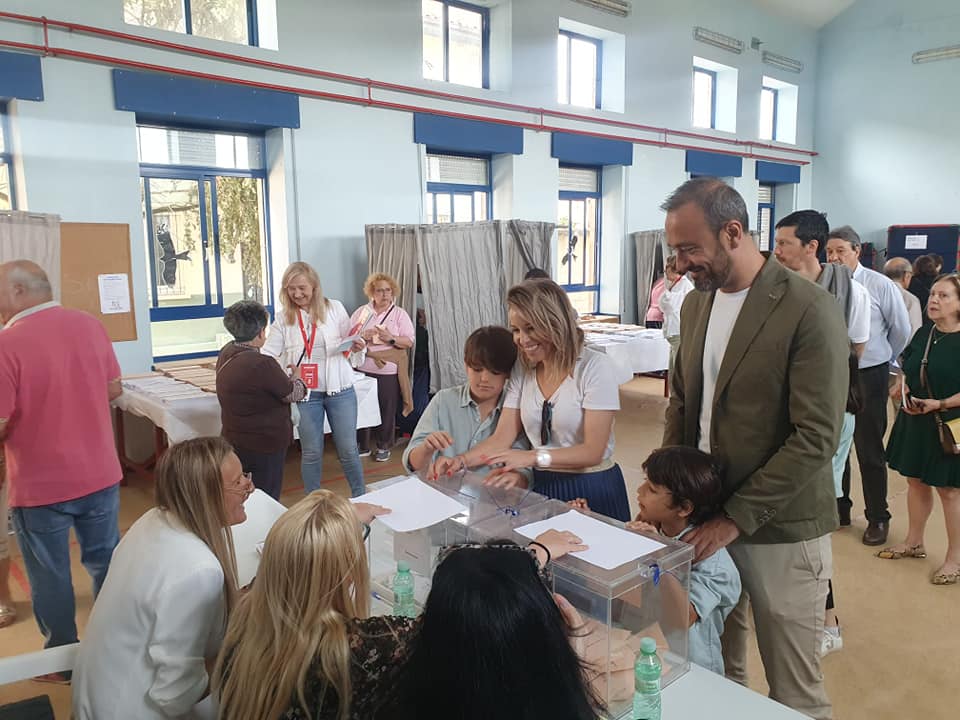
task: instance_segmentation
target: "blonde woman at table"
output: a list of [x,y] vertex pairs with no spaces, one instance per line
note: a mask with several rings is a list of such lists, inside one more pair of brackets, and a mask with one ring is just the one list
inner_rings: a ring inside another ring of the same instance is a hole
[[157,506],[136,521],[116,547],[106,579],[93,607],[73,673],[73,717],[77,720],[156,720],[185,717],[208,692],[208,668],[219,651],[228,618],[238,599],[236,560],[230,527],[245,521],[244,503],[255,487],[228,443],[218,436],[190,439],[169,448],[159,460],[155,473]]
[[339,348],[350,334],[350,320],[341,302],[323,296],[319,277],[313,267],[304,262],[295,262],[288,267],[282,277],[280,298],[283,309],[277,316],[260,352],[278,359],[284,369],[298,367],[300,376],[309,391],[306,399],[297,404],[300,418],[298,427],[302,452],[301,471],[305,492],[309,493],[321,487],[324,438],[324,417],[329,421],[339,460],[353,496],[364,493],[364,476],[356,441],[357,403],[352,365],[359,365],[365,353],[365,341],[358,337],[344,353]]
[[[529,280],[510,289],[507,298],[509,323],[522,365],[511,374],[497,427],[492,436],[456,458],[439,458],[433,465],[433,475],[484,465],[496,466],[485,482],[511,486],[514,476],[500,477],[520,468],[532,467],[535,491],[561,501],[584,497],[592,510],[623,521],[630,520],[629,503],[622,471],[612,459],[614,444],[613,428],[615,412],[620,409],[618,381],[623,372],[607,355],[584,346],[584,337],[566,293],[552,280]],[[510,447],[520,432],[525,432],[533,450],[515,450]]]

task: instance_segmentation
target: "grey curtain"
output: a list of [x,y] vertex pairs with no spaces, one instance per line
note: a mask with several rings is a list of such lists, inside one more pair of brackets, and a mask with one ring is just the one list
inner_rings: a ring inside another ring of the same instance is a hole
[[542,269],[550,273],[551,243],[555,227],[554,223],[517,220],[495,221],[500,237],[500,243],[503,260],[503,274],[506,290],[522,281],[526,272],[533,267]]
[[469,334],[478,327],[485,325],[504,325],[506,320],[505,287],[499,230],[493,221],[463,224],[423,225],[418,228],[418,253],[429,337],[431,392],[465,382],[462,349]]
[[658,266],[662,273],[663,259],[667,256],[665,234],[663,229],[634,232],[630,236],[636,249],[636,290],[637,324],[643,324],[649,306],[650,294],[657,275]]
[[0,262],[8,262],[14,260],[29,260],[38,264],[46,273],[51,284],[54,299],[59,301],[60,297],[61,254],[60,217],[56,215],[12,211],[0,212]]
[[[366,225],[365,230],[369,272],[383,272],[389,274],[398,282],[401,292],[397,302],[416,324],[417,264],[417,226],[413,225]],[[412,360],[410,365],[412,373],[413,364]]]

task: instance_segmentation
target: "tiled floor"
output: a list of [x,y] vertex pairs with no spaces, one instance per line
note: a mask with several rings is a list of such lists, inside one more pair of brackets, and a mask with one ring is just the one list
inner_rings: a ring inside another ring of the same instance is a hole
[[[960,669],[960,587],[933,587],[927,580],[940,563],[946,544],[941,509],[937,506],[931,519],[926,545],[931,557],[924,561],[881,562],[859,541],[865,522],[857,489],[854,526],[834,533],[835,590],[845,643],[844,650],[825,659],[824,669],[837,720],[946,720],[958,717],[955,687]],[[631,496],[642,478],[641,464],[649,452],[659,446],[666,400],[662,399],[662,382],[638,377],[621,390],[622,408],[616,423],[617,448],[616,456],[623,469]],[[14,560],[13,587],[21,617],[14,626],[0,631],[0,657],[40,649],[41,641],[29,608],[27,586],[19,556]],[[47,693],[53,699],[58,718],[69,719],[69,688],[25,682],[0,687],[0,703]],[[153,503],[150,483],[135,478],[121,492],[121,528],[125,529]],[[892,473],[889,494],[893,519],[891,540],[900,539],[906,524],[906,482]],[[73,569],[81,634],[90,608],[90,582],[75,556]],[[289,506],[303,495],[296,452],[290,454],[282,500]],[[386,464],[363,460],[368,483],[400,474],[400,447]],[[325,486],[346,494],[348,488],[331,447],[325,458]],[[759,659],[755,652],[751,658],[752,686],[761,692],[765,688]],[[857,469],[853,484],[859,485]]]

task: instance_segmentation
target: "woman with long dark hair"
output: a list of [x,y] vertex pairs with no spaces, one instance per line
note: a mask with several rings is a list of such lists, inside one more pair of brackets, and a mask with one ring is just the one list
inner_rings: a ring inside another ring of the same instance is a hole
[[929,322],[929,317],[927,313],[927,305],[932,287],[939,274],[935,259],[930,255],[925,255],[915,259],[913,267],[913,277],[909,285],[908,290],[919,299],[923,314],[924,322]]
[[534,550],[498,540],[487,545],[454,547],[437,567],[418,630],[410,642],[407,659],[377,716],[378,720],[488,720],[507,716],[513,720],[593,720],[601,714],[602,704],[590,687],[587,669],[571,642],[582,622],[566,600],[551,593]]

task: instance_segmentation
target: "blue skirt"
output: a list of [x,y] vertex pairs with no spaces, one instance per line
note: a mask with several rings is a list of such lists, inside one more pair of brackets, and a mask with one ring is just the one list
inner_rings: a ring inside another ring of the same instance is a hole
[[534,469],[534,491],[551,498],[566,501],[584,497],[592,511],[625,522],[631,520],[629,503],[624,478],[619,465],[615,464],[611,468],[601,471],[589,473],[578,473],[556,472]]

